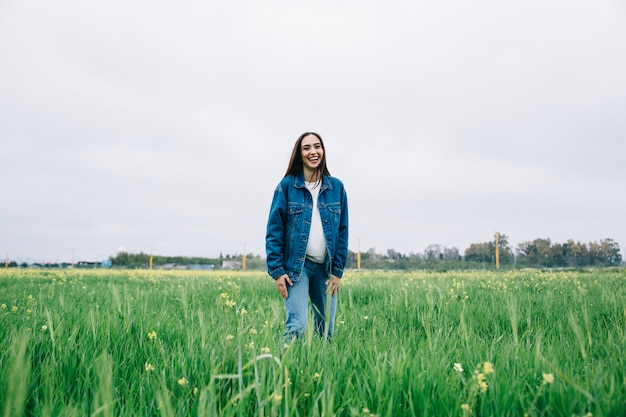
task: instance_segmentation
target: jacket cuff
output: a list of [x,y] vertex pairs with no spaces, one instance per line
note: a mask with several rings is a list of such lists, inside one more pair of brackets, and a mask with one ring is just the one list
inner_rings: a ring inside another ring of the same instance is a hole
[[333,267],[332,271],[331,273],[338,278],[342,278],[343,273],[343,269],[338,269],[340,268]]
[[284,267],[280,267],[282,268],[279,268],[269,271],[269,274],[274,280],[280,277],[281,276],[286,274]]

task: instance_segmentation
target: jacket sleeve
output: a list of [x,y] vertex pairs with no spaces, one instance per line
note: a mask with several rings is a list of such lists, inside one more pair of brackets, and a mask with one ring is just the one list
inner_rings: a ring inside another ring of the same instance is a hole
[[282,182],[275,189],[268,220],[266,232],[266,261],[269,275],[274,279],[286,274],[284,254],[285,252],[287,199],[285,193]]
[[338,234],[337,248],[333,260],[331,273],[336,277],[341,278],[345,267],[348,255],[348,231],[349,229],[348,224],[349,220],[348,211],[348,205],[347,194],[342,185],[341,202],[341,210]]

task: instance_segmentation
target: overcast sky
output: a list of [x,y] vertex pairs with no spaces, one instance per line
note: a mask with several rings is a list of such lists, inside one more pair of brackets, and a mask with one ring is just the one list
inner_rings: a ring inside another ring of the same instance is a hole
[[265,227],[273,190],[284,174],[295,139],[304,131],[317,131],[325,141],[329,170],[346,185],[350,206],[350,248],[421,253],[431,243],[465,250],[470,244],[491,241],[496,230],[507,235],[513,249],[518,243],[544,237],[561,244],[569,239],[586,243],[612,237],[626,251],[626,4],[619,0],[435,1],[178,1],[35,1],[1,0],[0,11],[0,256],[12,259],[61,261],[103,259],[120,251],[209,257],[246,252],[264,255]]

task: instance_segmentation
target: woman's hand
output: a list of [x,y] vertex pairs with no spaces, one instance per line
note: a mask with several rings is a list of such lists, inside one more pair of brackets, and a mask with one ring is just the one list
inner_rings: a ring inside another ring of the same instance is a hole
[[293,282],[292,281],[286,273],[275,280],[276,286],[279,293],[284,299],[288,299],[288,294],[287,285],[292,286],[293,286]]
[[325,292],[326,295],[329,289],[331,289],[332,296],[336,295],[339,290],[341,279],[333,275],[331,275],[331,279],[326,281],[327,288]]

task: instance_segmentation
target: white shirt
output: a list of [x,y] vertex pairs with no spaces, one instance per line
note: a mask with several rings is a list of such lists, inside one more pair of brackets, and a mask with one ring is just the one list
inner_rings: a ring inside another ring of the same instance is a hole
[[311,193],[313,201],[313,205],[311,225],[306,253],[307,258],[316,263],[324,263],[325,261],[327,249],[318,204],[318,198],[321,182],[305,182],[306,187]]

